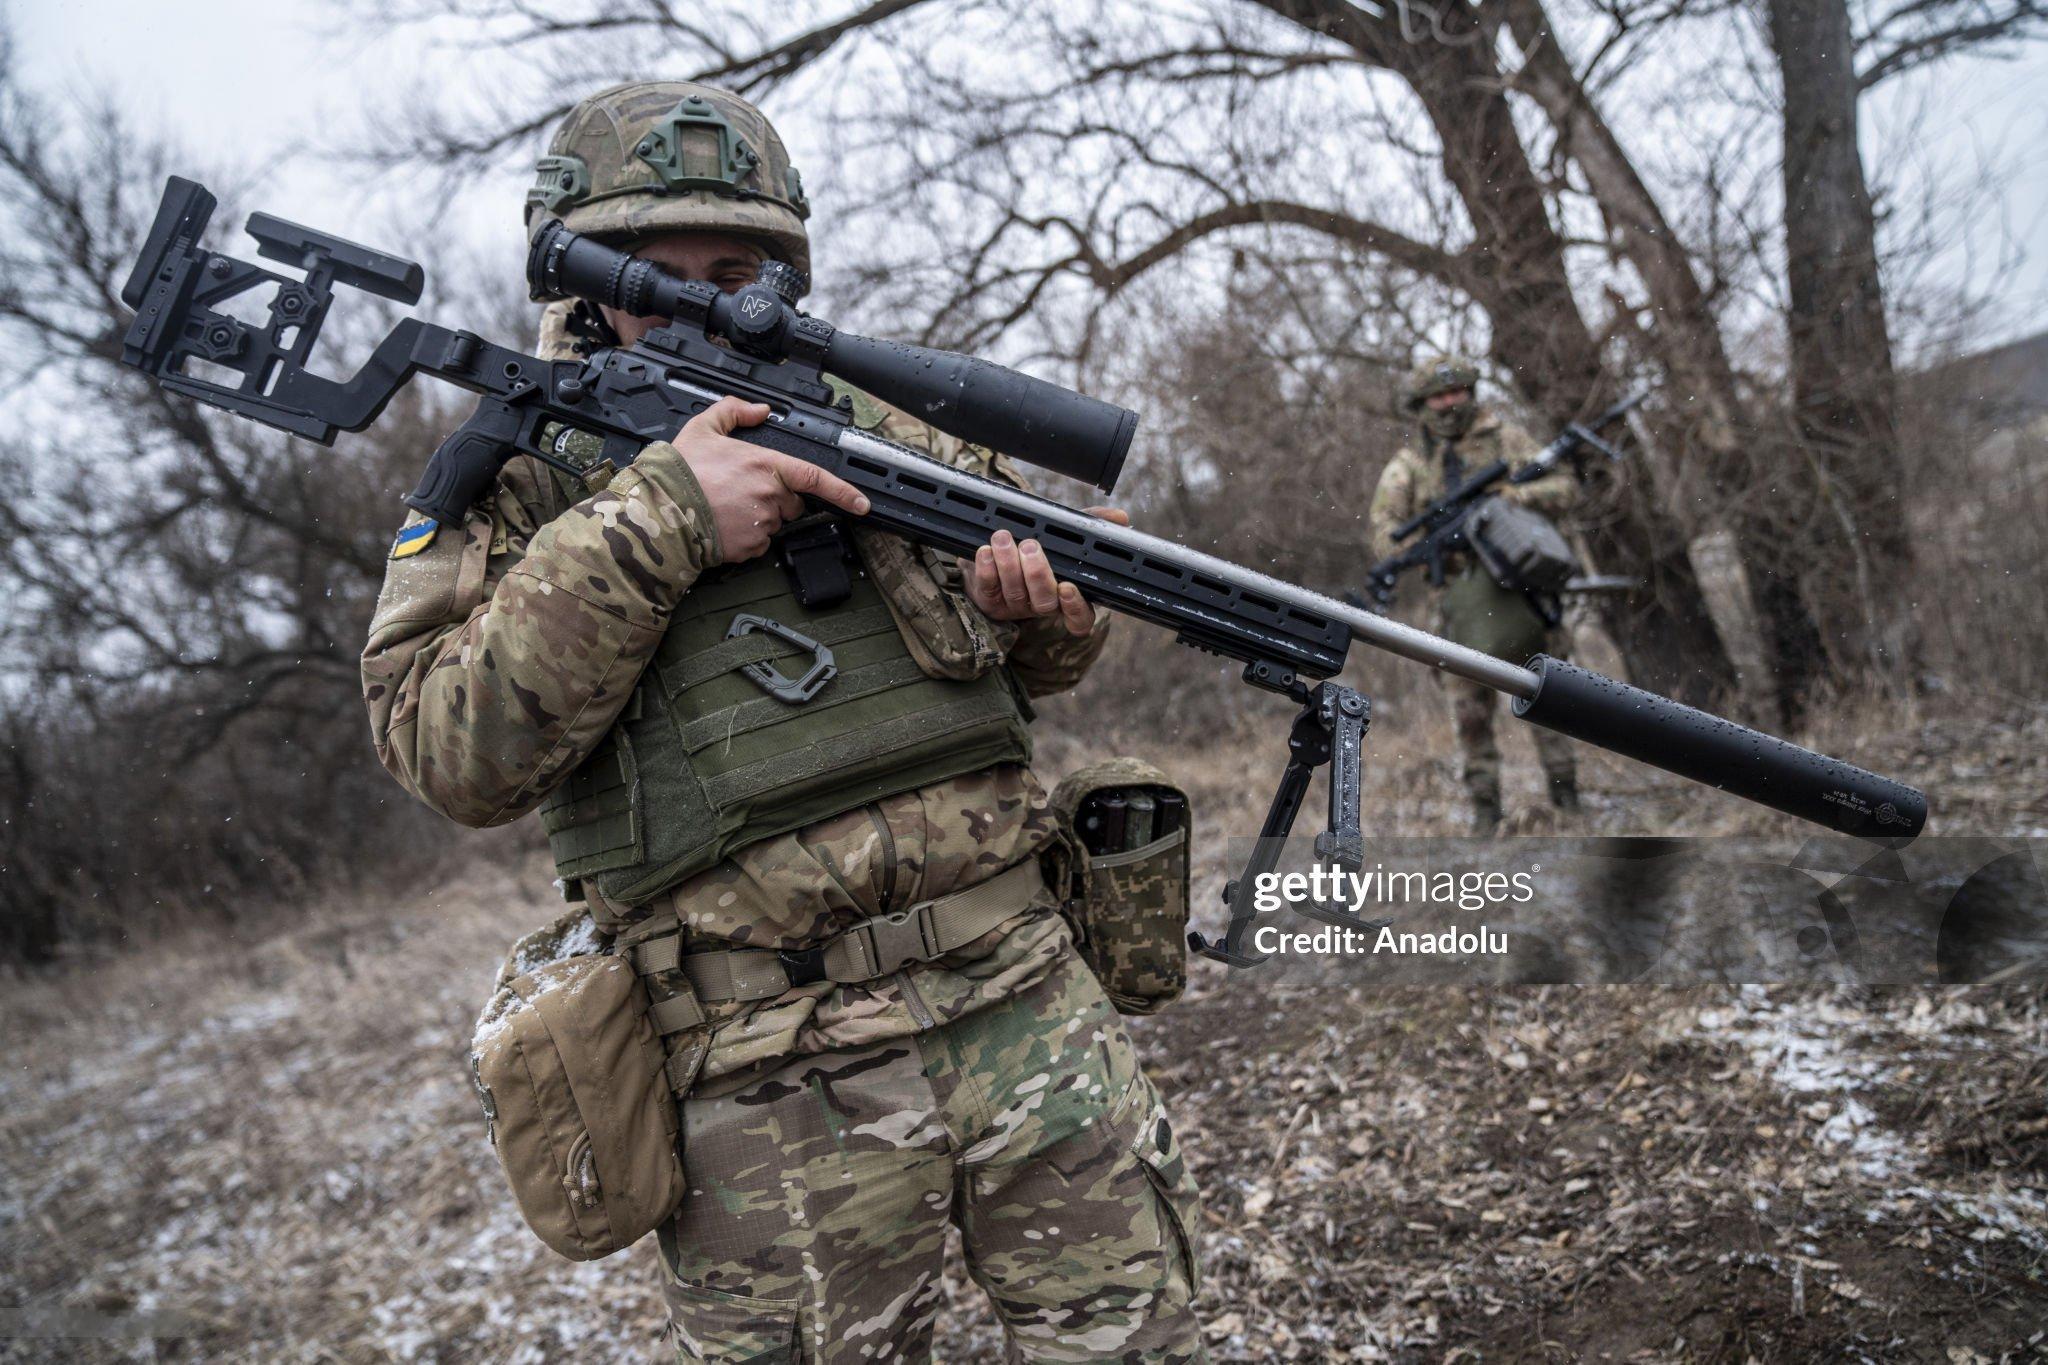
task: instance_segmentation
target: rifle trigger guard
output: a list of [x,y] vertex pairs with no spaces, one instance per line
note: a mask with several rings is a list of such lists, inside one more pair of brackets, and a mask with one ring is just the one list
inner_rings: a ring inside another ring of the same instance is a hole
[[759,630],[812,653],[811,665],[800,678],[793,680],[765,661],[745,664],[740,671],[769,695],[787,704],[800,705],[813,699],[837,673],[836,661],[829,647],[778,621],[752,613],[740,613],[733,618],[725,637],[728,641]]

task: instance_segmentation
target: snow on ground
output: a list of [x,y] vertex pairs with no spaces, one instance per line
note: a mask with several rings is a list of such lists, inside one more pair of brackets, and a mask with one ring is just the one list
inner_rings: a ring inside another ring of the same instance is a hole
[[[1471,989],[1243,979],[1200,966],[1188,1001],[1134,1028],[1204,1190],[1202,1313],[1216,1360],[1524,1360],[1538,1339],[1553,1356],[1641,1360],[1994,1359],[2007,1350],[2040,1352],[2048,1281],[2048,1029],[2040,990]],[[540,864],[504,857],[457,868],[439,896],[325,906],[262,937],[206,936],[111,956],[84,971],[7,984],[0,1015],[9,1044],[0,1101],[0,1358],[496,1362],[649,1358],[663,1322],[651,1245],[587,1266],[553,1257],[518,1222],[490,1149],[464,1061],[472,1030],[510,943],[556,916]],[[939,1358],[953,1363],[997,1358],[994,1323],[955,1259],[947,1275]],[[1190,778],[1206,821],[1233,801],[1257,823],[1244,773],[1275,768],[1268,734],[1255,753],[1219,741]],[[1455,777],[1422,746],[1412,763],[1383,763],[1405,819],[1454,819]],[[1211,845],[1198,866],[1197,903],[1212,904],[1224,861]],[[1632,806],[1683,799],[1654,784]]]

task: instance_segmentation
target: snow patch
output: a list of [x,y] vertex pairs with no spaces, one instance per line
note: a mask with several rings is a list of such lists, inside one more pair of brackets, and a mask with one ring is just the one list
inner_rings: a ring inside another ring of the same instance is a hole
[[2008,1237],[2037,1253],[2048,1253],[2048,1198],[2026,1187],[1978,1193],[1914,1186],[1898,1191],[1898,1199],[1924,1203],[1952,1217],[1979,1224],[1979,1239]]
[[1851,1098],[1822,1127],[1815,1137],[1820,1145],[1854,1161],[1862,1174],[1873,1179],[1883,1179],[1914,1166],[1914,1159],[1897,1137],[1880,1126],[1874,1112],[1858,1100]]
[[526,937],[517,944],[510,958],[509,966],[513,975],[529,974],[545,966],[576,956],[603,952],[607,946],[590,913],[583,911],[563,918],[544,929]]
[[470,1046],[472,1058],[480,1058],[513,1023],[520,1012],[532,1008],[530,1002],[509,989],[500,989],[487,1003],[474,1028]]
[[215,1032],[237,1034],[253,1032],[299,1018],[298,1002],[287,994],[276,994],[267,998],[228,1008],[208,1021],[206,1026]]
[[[1791,1095],[1824,1097],[1811,1117],[1827,1117],[1813,1137],[1818,1145],[1869,1179],[1884,1180],[1916,1168],[1917,1158],[1854,1093],[1884,1080],[1898,1060],[1856,1055],[1852,1050],[1854,1035],[1874,1023],[1867,1014],[1826,1001],[1808,999],[1785,1002],[1772,1000],[1762,987],[1746,985],[1726,1007],[1701,1011],[1697,1021],[1703,1030],[1743,1048],[1761,1073],[1776,1086]],[[1839,1101],[1830,1115],[1827,1100]]]
[[[531,976],[551,966],[578,957],[605,953],[608,943],[586,910],[567,916],[519,941],[506,966],[511,977]],[[562,989],[578,978],[576,973],[554,973],[541,978],[529,999],[502,987],[486,1005],[473,1030],[470,1050],[473,1057],[480,1056],[518,1017],[521,1011],[531,1008],[531,999]]]

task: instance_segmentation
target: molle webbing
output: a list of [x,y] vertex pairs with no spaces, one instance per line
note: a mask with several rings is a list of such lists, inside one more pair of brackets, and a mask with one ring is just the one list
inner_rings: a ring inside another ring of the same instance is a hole
[[[681,733],[686,747],[694,752],[720,740],[731,739],[785,720],[789,705],[774,698],[765,697],[730,709],[722,715],[707,717],[688,724]],[[921,673],[913,659],[887,661],[837,676],[829,698],[822,695],[806,705],[815,708],[848,702],[915,681]]]
[[[849,597],[828,607],[805,608],[793,590],[779,553],[710,572],[685,593],[619,724],[541,808],[560,876],[590,881],[611,901],[643,901],[749,845],[898,793],[1008,762],[1029,762],[1028,715],[1004,668],[967,682],[931,678],[918,666],[875,582],[857,574]],[[791,700],[789,686],[828,658],[833,671],[807,700]]]
[[[632,798],[637,782],[631,747],[619,742],[604,742],[543,804],[541,818],[559,869],[584,866],[616,850],[638,848],[641,842],[637,811]],[[563,870],[565,880],[581,874]],[[563,813],[573,813],[573,820],[565,819]]]
[[1004,698],[989,691],[926,710],[900,715],[885,722],[819,740],[792,754],[764,759],[705,780],[706,793],[718,804],[728,804],[851,769],[878,754],[928,748],[933,742],[979,731],[1003,719]]

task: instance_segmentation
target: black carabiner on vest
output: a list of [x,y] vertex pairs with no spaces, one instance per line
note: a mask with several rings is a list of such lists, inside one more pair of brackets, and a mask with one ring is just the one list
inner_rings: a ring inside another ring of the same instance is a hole
[[743,664],[741,672],[770,695],[787,704],[800,705],[813,699],[838,672],[833,654],[827,646],[772,618],[750,613],[740,613],[733,618],[724,638],[732,639],[757,631],[765,632],[813,654],[811,665],[802,677],[793,680],[765,661]]

